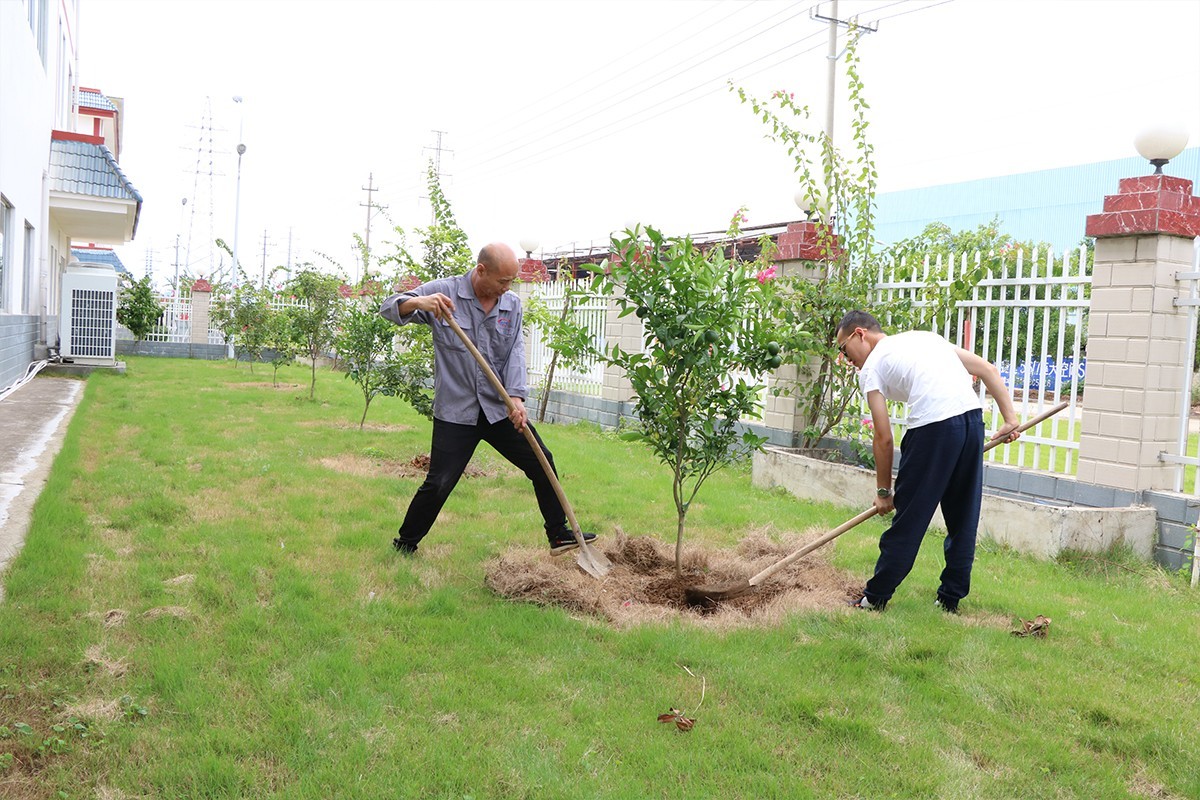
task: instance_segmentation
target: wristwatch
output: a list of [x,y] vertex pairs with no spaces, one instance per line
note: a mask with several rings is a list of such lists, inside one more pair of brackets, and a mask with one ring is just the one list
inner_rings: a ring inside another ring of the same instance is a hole
[[877,496],[881,498],[887,498],[892,496],[892,490],[889,488],[877,488]]

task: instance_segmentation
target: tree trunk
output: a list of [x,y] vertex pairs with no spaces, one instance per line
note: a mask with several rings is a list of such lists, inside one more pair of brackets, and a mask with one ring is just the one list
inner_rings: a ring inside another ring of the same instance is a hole
[[544,416],[548,403],[548,399],[553,383],[553,379],[558,353],[554,351],[547,370],[547,376],[543,388],[542,396],[540,399],[537,421],[544,422]]

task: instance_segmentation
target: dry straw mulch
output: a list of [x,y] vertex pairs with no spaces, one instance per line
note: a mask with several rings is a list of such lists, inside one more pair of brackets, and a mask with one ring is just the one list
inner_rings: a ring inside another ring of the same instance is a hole
[[772,538],[765,530],[748,534],[734,551],[710,549],[685,542],[682,579],[675,576],[674,545],[650,536],[631,537],[618,529],[615,535],[598,538],[596,546],[613,564],[613,570],[601,580],[588,575],[576,564],[573,553],[551,559],[543,548],[514,548],[486,564],[486,583],[493,591],[506,598],[562,608],[596,616],[618,627],[681,620],[717,629],[776,624],[788,613],[800,610],[845,610],[847,598],[861,588],[861,579],[832,567],[818,550],[779,572],[745,594],[709,610],[688,607],[683,594],[689,586],[719,584],[748,578],[825,532],[817,530]]

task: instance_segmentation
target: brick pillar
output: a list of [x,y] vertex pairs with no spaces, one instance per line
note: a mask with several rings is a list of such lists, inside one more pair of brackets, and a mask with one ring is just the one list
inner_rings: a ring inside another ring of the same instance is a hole
[[[607,307],[605,326],[605,340],[607,348],[617,344],[625,352],[641,352],[644,347],[642,319],[635,314],[619,317],[620,309],[614,297]],[[602,391],[601,395],[603,399],[618,402],[628,402],[634,400],[636,396],[631,383],[622,370],[615,366],[607,365],[604,372]]]
[[190,343],[195,344],[209,344],[209,336],[211,300],[212,286],[207,280],[200,278],[193,284],[191,294],[190,329]]
[[1164,175],[1120,179],[1118,194],[1105,197],[1103,213],[1087,217],[1086,234],[1096,238],[1087,346],[1087,366],[1077,478],[1081,481],[1135,491],[1173,488],[1174,467],[1159,459],[1159,454],[1174,447],[1178,436],[1179,414],[1184,402],[1184,380],[1193,345],[1188,339],[1188,308],[1173,303],[1189,289],[1175,278],[1178,272],[1191,272],[1194,236],[1200,235],[1200,199],[1192,195],[1192,181]]
[[[837,258],[842,252],[837,242],[832,239],[832,231],[824,222],[790,222],[786,230],[775,238],[778,276],[791,278],[798,277],[813,281],[823,279],[826,269],[826,258]],[[771,390],[781,383],[791,385],[798,381],[798,369],[790,363],[766,378],[768,388],[762,424],[771,428],[791,432],[794,438],[803,431],[806,422],[797,414],[797,403],[793,395],[785,393],[775,396]]]

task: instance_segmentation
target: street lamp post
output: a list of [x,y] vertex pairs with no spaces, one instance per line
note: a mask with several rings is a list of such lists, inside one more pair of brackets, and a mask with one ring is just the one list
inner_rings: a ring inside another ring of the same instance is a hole
[[[235,203],[235,217],[232,253],[234,276],[234,280],[237,280],[239,266],[238,261],[238,245],[240,214],[240,187],[242,158],[247,148],[242,142],[244,126],[244,115],[239,119],[239,136],[236,151],[238,156],[237,169]],[[243,100],[242,96],[233,96],[233,101],[241,107]]]
[[239,143],[237,147],[238,160],[237,171],[235,203],[235,221],[232,254],[234,272],[236,277],[238,269],[238,244],[240,213],[240,190],[241,168],[242,157],[246,151],[246,145]]

